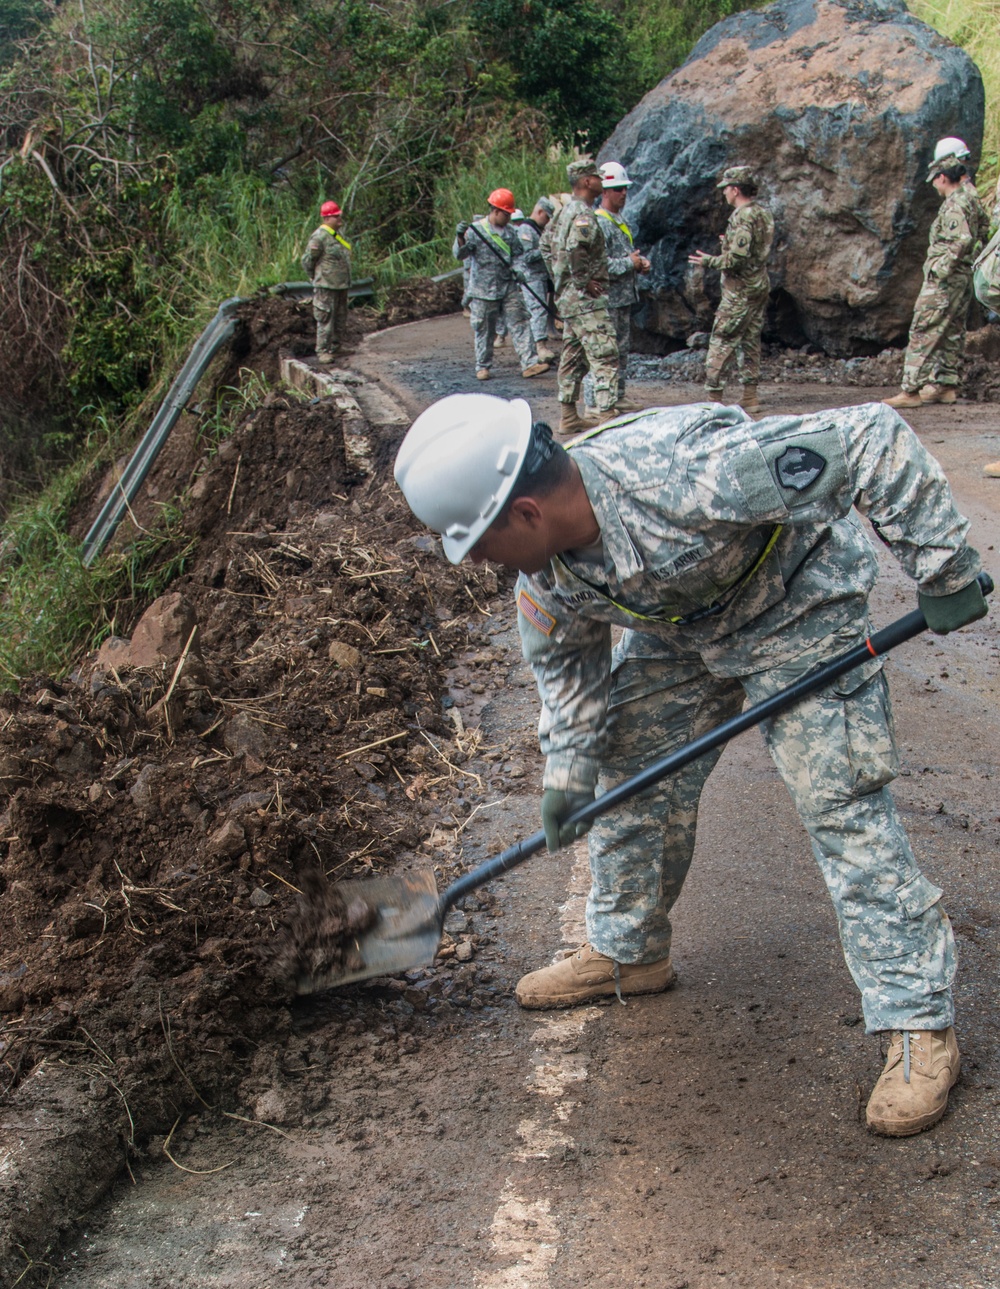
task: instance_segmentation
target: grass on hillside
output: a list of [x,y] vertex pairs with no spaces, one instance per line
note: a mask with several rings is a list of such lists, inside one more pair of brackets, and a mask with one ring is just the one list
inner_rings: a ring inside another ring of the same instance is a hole
[[984,137],[977,182],[981,197],[988,197],[1000,174],[1000,0],[909,0],[913,14],[965,49],[979,67],[984,81],[986,101],[986,117]]
[[[0,690],[15,688],[21,678],[38,672],[60,678],[83,652],[94,647],[117,629],[128,629],[133,619],[183,571],[198,542],[185,531],[183,498],[162,507],[156,522],[150,528],[137,530],[88,568],[82,562],[82,545],[68,534],[68,521],[85,482],[96,470],[110,466],[120,446],[111,428],[98,417],[98,426],[77,462],[58,473],[43,492],[13,510],[4,525],[0,554]],[[250,409],[260,405],[270,388],[258,373],[247,373],[239,388],[220,391],[214,414],[203,421],[203,436],[209,456]]]

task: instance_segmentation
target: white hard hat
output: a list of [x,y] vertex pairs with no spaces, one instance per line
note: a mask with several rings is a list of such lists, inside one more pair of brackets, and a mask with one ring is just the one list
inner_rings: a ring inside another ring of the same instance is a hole
[[516,207],[511,216],[511,222],[523,221],[525,217],[523,210]]
[[531,437],[532,417],[528,403],[524,399],[507,400],[496,396],[476,393],[450,395],[429,406],[414,422],[399,448],[394,467],[394,477],[415,516],[441,536],[445,553],[451,563],[459,564],[497,516],[512,489],[525,458]]
[[933,160],[936,162],[953,155],[959,160],[968,159],[971,155],[969,148],[962,139],[955,137],[947,137],[938,141],[935,147]]
[[629,179],[626,169],[618,162],[611,161],[601,164],[600,174],[604,187],[619,188],[627,188],[634,182]]

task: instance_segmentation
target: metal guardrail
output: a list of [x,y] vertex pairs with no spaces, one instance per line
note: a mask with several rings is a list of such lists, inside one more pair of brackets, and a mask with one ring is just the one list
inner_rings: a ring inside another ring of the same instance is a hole
[[450,270],[438,275],[433,276],[429,279],[435,283],[439,283],[457,278],[463,275],[464,270],[461,266],[457,268]]
[[[242,297],[232,297],[221,304],[214,318],[200,335],[149,426],[84,539],[82,562],[88,568],[103,551],[126,514],[210,363],[222,347],[231,340],[236,328],[236,309],[248,301]],[[271,289],[271,294],[304,299],[312,295],[313,288],[310,282],[281,283]],[[361,298],[373,295],[373,279],[360,279],[349,288],[350,298]]]

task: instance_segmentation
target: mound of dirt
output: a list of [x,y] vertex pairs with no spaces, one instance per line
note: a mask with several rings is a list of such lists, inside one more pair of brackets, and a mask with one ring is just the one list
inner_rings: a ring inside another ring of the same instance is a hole
[[[447,658],[470,645],[470,617],[498,591],[494,575],[457,570],[432,557],[390,480],[352,480],[345,466],[343,430],[330,404],[301,405],[272,394],[214,453],[194,459],[184,527],[201,538],[191,567],[171,587],[170,605],[153,604],[132,640],[157,641],[157,665],[135,667],[129,640],[110,641],[66,684],[41,677],[0,701],[0,772],[8,795],[0,820],[0,1077],[10,1123],[59,1104],[59,1124],[93,1121],[93,1140],[60,1159],[60,1186],[91,1199],[97,1176],[107,1181],[136,1143],[168,1128],[192,1101],[231,1095],[257,1045],[288,1032],[287,975],[273,968],[300,892],[346,877],[427,861],[426,783],[455,774],[469,754],[441,704]],[[0,1277],[18,1265],[16,1245],[40,1250],[57,1234],[52,1200],[26,1189],[26,1171],[13,1167],[0,1180]],[[330,941],[359,928],[362,913],[330,906],[324,924]],[[0,1132],[14,1162],[27,1137]],[[60,1210],[68,1223],[83,1201],[75,1198]],[[70,1074],[52,1090],[60,1066]],[[153,475],[154,492],[170,484]]]
[[461,306],[462,280],[459,276],[440,281],[429,278],[417,278],[398,285],[389,294],[379,318],[379,327],[394,326],[424,318],[457,311]]

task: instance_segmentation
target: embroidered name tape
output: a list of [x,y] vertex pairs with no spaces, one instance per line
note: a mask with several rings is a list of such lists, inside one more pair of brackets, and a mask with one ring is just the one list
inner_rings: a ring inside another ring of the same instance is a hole
[[519,610],[528,621],[546,636],[550,636],[556,624],[556,618],[540,607],[536,602],[523,588],[518,594],[517,605]]

